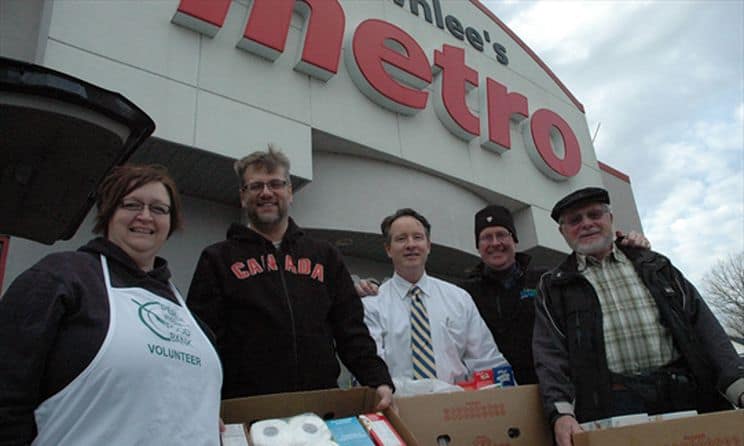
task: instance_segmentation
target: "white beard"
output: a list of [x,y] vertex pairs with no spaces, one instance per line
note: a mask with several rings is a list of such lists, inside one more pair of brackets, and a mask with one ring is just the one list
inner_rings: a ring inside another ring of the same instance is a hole
[[576,253],[589,256],[600,253],[604,251],[610,247],[613,241],[612,235],[606,235],[595,241],[586,243],[578,242],[573,245],[572,248]]

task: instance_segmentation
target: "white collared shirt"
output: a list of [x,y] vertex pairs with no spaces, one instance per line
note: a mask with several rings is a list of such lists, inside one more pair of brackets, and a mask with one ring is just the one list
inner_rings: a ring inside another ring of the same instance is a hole
[[491,333],[479,313],[470,295],[464,290],[452,284],[424,274],[416,284],[410,283],[396,273],[392,279],[381,285],[377,296],[370,296],[362,299],[365,310],[365,321],[377,346],[379,356],[385,360],[392,376],[412,378],[410,314],[411,298],[407,293],[415,284],[422,289],[430,325],[438,379],[450,383],[455,383],[474,371],[488,369],[508,364],[496,345]]

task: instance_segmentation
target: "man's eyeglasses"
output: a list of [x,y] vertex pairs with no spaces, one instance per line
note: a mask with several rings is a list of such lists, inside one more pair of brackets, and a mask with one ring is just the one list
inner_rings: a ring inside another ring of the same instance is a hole
[[134,212],[138,213],[143,211],[147,207],[151,214],[158,216],[164,216],[170,214],[171,210],[170,206],[162,203],[154,203],[146,204],[140,201],[131,199],[127,199],[122,201],[119,207],[124,210],[130,212]]
[[504,231],[502,232],[497,232],[483,235],[479,237],[479,242],[483,243],[492,242],[503,242],[509,239],[513,235],[508,231]]
[[257,181],[242,185],[240,189],[243,192],[248,191],[253,194],[257,194],[261,193],[266,186],[271,191],[278,191],[286,187],[288,183],[288,180],[277,179],[273,179],[267,182]]
[[566,217],[561,219],[561,224],[564,224],[568,226],[573,227],[580,225],[583,221],[585,216],[591,221],[597,221],[601,219],[609,210],[603,207],[589,210],[584,213],[578,213],[569,215]]

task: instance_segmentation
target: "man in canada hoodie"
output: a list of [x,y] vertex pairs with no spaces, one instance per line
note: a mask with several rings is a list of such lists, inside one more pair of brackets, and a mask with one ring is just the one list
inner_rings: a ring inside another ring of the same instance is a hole
[[255,152],[237,161],[234,167],[239,180],[241,205],[249,225],[234,224],[229,228],[226,240],[207,247],[201,254],[189,291],[187,305],[214,331],[224,371],[223,399],[263,394],[335,388],[340,370],[336,354],[361,384],[377,389],[380,400],[379,410],[392,404],[393,384],[385,363],[376,353],[376,347],[363,320],[363,306],[340,254],[330,243],[312,238],[303,232],[287,214],[293,199],[288,157],[269,144],[269,150]]

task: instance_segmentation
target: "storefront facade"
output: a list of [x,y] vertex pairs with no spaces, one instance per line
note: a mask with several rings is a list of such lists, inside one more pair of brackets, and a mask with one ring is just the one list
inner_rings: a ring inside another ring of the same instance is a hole
[[[168,165],[185,195],[186,230],[174,235],[161,253],[171,262],[176,283],[185,293],[201,248],[222,239],[230,222],[239,220],[238,185],[230,166],[233,160],[274,142],[291,158],[295,199],[290,213],[300,225],[338,245],[354,274],[388,277],[392,270],[382,247],[379,222],[400,207],[413,207],[431,220],[433,248],[428,271],[442,277],[462,277],[476,262],[472,215],[488,203],[502,204],[514,211],[521,249],[533,255],[537,264],[554,265],[568,250],[548,212],[557,200],[576,188],[599,184],[611,192],[618,227],[629,231],[642,229],[628,177],[597,161],[583,106],[532,51],[477,0],[270,0],[48,1],[2,1],[1,55],[26,60],[71,74],[108,89],[121,92],[147,112],[158,125],[153,137],[134,155],[134,161]],[[72,240],[49,247],[12,237],[5,245],[7,256],[4,289],[14,277],[47,252],[78,247],[90,237],[90,216]]]

